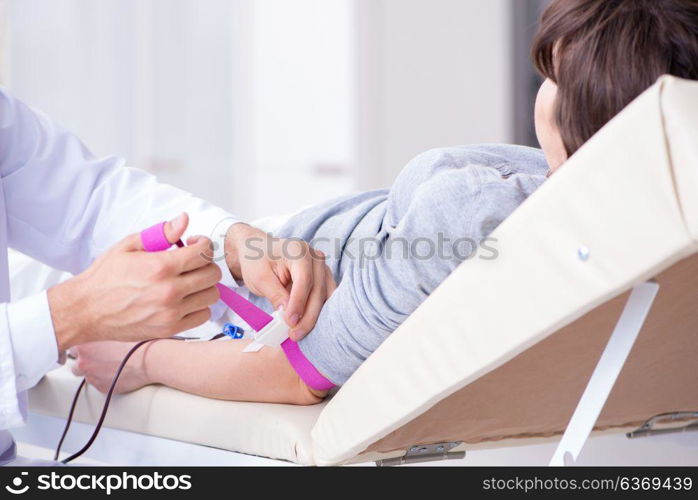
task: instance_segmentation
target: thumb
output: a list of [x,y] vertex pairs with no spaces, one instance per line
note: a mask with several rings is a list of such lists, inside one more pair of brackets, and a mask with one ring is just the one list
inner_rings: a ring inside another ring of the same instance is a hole
[[[173,244],[180,240],[189,223],[188,216],[187,214],[183,212],[173,220],[165,223],[163,230],[168,242]],[[124,251],[140,251],[144,250],[140,233],[135,233],[123,239],[116,247],[117,250]]]
[[164,229],[164,233],[167,239],[172,245],[181,239],[185,231],[188,226],[189,221],[187,213],[183,212],[174,219],[165,223]]

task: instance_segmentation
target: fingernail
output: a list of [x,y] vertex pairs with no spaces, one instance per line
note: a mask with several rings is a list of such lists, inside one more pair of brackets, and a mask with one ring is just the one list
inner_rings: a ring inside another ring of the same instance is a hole
[[294,326],[297,324],[300,318],[300,316],[296,313],[295,313],[288,318],[289,324],[289,325],[293,327]]
[[176,231],[179,230],[183,222],[184,214],[185,213],[182,213],[170,221],[170,226],[171,224],[172,229]]

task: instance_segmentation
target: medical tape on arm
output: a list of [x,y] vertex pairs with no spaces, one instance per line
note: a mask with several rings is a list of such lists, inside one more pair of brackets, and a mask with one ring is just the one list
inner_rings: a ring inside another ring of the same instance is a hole
[[[243,352],[257,352],[265,346],[281,346],[291,365],[305,383],[310,387],[317,390],[329,390],[335,385],[321,374],[304,355],[297,343],[288,337],[288,327],[282,316],[283,310],[278,310],[270,315],[260,308],[225,285],[219,283],[215,285],[220,293],[220,299],[254,330],[254,340],[246,346]],[[141,234],[141,239],[144,249],[149,252],[165,251],[173,245],[167,240],[164,229],[166,223],[162,222],[144,230]],[[179,248],[185,245],[179,240],[176,244]]]

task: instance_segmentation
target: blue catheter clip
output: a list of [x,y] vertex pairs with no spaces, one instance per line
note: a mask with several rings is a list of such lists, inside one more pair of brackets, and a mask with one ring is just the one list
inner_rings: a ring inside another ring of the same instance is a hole
[[223,334],[233,339],[239,339],[243,338],[244,330],[240,327],[236,325],[229,323],[225,323],[223,327]]

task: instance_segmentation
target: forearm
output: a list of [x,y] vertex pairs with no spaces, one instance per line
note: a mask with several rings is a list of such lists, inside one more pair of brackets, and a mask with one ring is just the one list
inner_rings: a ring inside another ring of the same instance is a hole
[[256,353],[242,353],[249,340],[229,340],[210,342],[186,342],[174,340],[166,340],[152,343],[146,347],[143,360],[143,369],[148,382],[163,384],[187,392],[207,397],[226,400],[300,404],[314,404],[321,401],[325,394],[310,390],[300,379],[288,362],[281,348],[267,347]]

